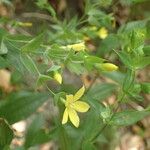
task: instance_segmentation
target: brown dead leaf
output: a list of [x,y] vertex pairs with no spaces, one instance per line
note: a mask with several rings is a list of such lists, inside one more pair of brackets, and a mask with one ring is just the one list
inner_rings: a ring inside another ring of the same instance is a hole
[[89,75],[85,74],[81,76],[82,81],[87,88],[91,85],[92,81],[92,79]]
[[62,13],[67,7],[67,3],[66,0],[60,0],[58,7],[58,13]]
[[10,72],[5,69],[1,69],[0,72],[0,88],[2,88],[2,90],[8,93],[12,91],[13,88],[10,82],[11,76]]
[[8,16],[8,12],[6,7],[1,4],[0,5],[0,16],[6,16],[4,17]]

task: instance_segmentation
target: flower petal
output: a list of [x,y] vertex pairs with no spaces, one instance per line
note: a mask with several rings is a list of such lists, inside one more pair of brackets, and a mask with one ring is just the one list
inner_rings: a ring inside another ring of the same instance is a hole
[[68,112],[67,108],[66,108],[63,115],[62,124],[63,124],[67,123],[68,119]]
[[69,108],[68,111],[69,116],[70,120],[75,127],[79,127],[79,121],[80,123],[79,118],[77,112],[73,109]]
[[84,93],[85,91],[85,87],[84,86],[78,90],[74,96],[74,101],[76,101],[80,99]]
[[71,95],[66,95],[66,105],[68,105],[68,104],[73,102],[74,98],[73,100],[73,95],[69,94]]
[[75,110],[79,112],[87,112],[90,107],[88,103],[80,101],[77,101],[72,104],[72,105]]

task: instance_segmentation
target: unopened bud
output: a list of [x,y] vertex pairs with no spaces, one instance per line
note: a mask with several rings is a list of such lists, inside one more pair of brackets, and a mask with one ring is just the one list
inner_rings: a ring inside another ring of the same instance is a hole
[[86,49],[85,44],[86,43],[82,42],[80,43],[69,45],[66,46],[67,48],[72,49],[75,51],[84,51]]
[[114,71],[118,69],[118,66],[115,65],[111,63],[104,63],[102,64],[101,65],[101,69],[104,71]]
[[105,39],[108,35],[108,31],[105,27],[101,27],[103,28],[100,28],[98,32],[97,31],[97,35],[100,37],[98,38]]
[[32,25],[32,23],[30,22],[18,22],[18,25],[24,27],[31,27]]
[[60,73],[56,72],[54,74],[54,79],[60,84],[62,84],[62,77]]

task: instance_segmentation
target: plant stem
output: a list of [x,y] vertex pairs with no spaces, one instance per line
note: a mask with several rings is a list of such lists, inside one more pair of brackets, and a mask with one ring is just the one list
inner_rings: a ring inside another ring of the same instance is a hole
[[54,96],[57,95],[46,85],[47,88],[50,93]]
[[99,75],[97,74],[96,74],[90,85],[86,91],[87,94],[93,86]]
[[[123,91],[122,89],[123,93],[121,97],[118,101],[118,104],[114,110],[114,112],[111,117],[109,121],[108,120],[107,124],[104,125],[100,130],[91,140],[93,143],[94,141],[104,130],[109,124],[113,118],[115,114],[119,108],[119,104],[121,103],[125,96],[127,91],[125,93],[124,90]],[[131,74],[130,78],[132,76],[133,79],[132,80],[130,83],[128,90],[129,90],[134,81],[135,75],[135,70],[131,70]],[[127,76],[126,78],[123,80],[126,80]]]
[[113,118],[115,114],[119,108],[119,105],[125,96],[125,93],[124,93],[118,103],[118,104],[114,110],[114,112],[111,117],[107,124],[104,125],[100,130],[91,140],[92,141],[94,141],[103,131],[109,124]]

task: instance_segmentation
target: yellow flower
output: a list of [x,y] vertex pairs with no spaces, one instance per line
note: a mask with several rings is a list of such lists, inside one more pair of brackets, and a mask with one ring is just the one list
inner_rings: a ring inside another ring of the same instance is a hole
[[101,65],[101,69],[105,71],[114,71],[118,69],[118,66],[115,65],[111,63],[104,63],[102,64]]
[[108,31],[105,27],[101,27],[103,28],[100,28],[98,32],[97,31],[97,35],[100,37],[98,38],[105,39],[108,35]]
[[54,79],[60,84],[62,84],[62,77],[60,73],[56,72],[54,74]]
[[90,107],[89,104],[88,104],[85,102],[79,101],[79,100],[82,96],[84,93],[85,89],[84,85],[82,88],[77,91],[75,95],[66,95],[65,107],[66,107],[63,115],[62,124],[63,124],[67,123],[68,119],[69,118],[72,123],[75,127],[79,127],[79,121],[80,123],[79,117],[77,113],[78,112],[87,112]]
[[69,49],[73,49],[75,51],[83,51],[87,48],[86,47],[84,42],[80,42],[80,43],[69,45],[65,46]]

